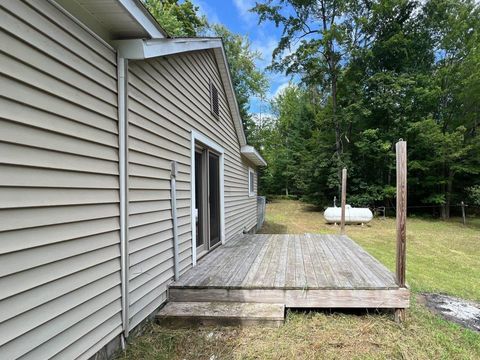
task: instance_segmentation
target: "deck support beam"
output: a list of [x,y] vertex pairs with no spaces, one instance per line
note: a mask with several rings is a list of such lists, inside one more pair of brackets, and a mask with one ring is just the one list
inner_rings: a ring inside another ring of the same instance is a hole
[[409,290],[405,288],[389,289],[310,289],[306,290],[298,289],[265,289],[255,288],[251,289],[245,288],[234,289],[224,288],[194,288],[176,287],[175,285],[169,288],[169,301],[176,302],[187,302],[191,301],[200,302],[211,302],[215,301],[232,302],[265,303],[284,304],[288,308],[365,308],[404,309],[409,307],[409,300],[410,294]]

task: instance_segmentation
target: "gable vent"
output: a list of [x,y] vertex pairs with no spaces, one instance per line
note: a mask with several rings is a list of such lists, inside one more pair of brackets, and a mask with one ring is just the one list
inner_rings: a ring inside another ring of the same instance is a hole
[[219,103],[218,90],[212,82],[210,84],[210,97],[211,111],[214,116],[218,118],[219,116]]

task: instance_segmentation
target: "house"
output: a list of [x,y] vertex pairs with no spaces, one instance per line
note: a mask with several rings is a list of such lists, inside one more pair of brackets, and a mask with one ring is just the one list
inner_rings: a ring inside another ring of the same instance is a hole
[[138,0],[8,0],[0,4],[0,359],[90,358],[102,350],[109,354],[166,301],[168,284],[195,265],[198,259],[215,247],[255,228],[257,224],[257,169],[266,163],[255,149],[247,144],[221,40],[216,38],[170,39]]

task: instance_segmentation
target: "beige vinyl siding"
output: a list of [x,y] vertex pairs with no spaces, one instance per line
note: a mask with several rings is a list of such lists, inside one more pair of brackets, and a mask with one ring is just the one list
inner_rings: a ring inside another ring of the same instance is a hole
[[[227,241],[247,228],[252,228],[256,223],[256,199],[248,196],[248,164],[241,156],[239,143],[213,53],[209,51],[199,51],[143,61],[129,62],[129,192],[130,208],[129,225],[130,269],[130,316],[131,326],[135,326],[148,314],[166,300],[167,285],[173,280],[173,250],[170,196],[170,165],[173,160],[178,162],[179,174],[177,180],[177,201],[179,221],[180,259],[181,274],[192,265],[191,232],[191,202],[190,183],[191,129],[201,133],[224,148],[225,223]],[[211,80],[219,91],[220,118],[216,119],[210,112],[209,84]]]
[[41,0],[8,0],[0,3],[0,189],[0,359],[88,358],[122,331],[119,225],[118,132],[117,109],[116,54],[48,2]]

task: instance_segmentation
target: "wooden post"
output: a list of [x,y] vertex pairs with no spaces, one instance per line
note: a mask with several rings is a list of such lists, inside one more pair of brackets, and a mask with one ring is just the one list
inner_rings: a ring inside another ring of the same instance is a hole
[[342,183],[341,204],[341,227],[340,232],[342,235],[345,234],[345,223],[346,203],[346,196],[347,176],[347,169],[343,167],[342,174]]
[[466,225],[466,220],[465,209],[465,205],[463,201],[461,201],[462,215],[463,225]]
[[[407,206],[407,143],[401,139],[396,143],[396,176],[397,180],[396,197],[396,238],[397,242],[396,249],[396,278],[398,286],[405,287],[406,283],[405,279],[406,267],[406,228]],[[405,309],[395,309],[395,321],[400,322],[405,320]]]

